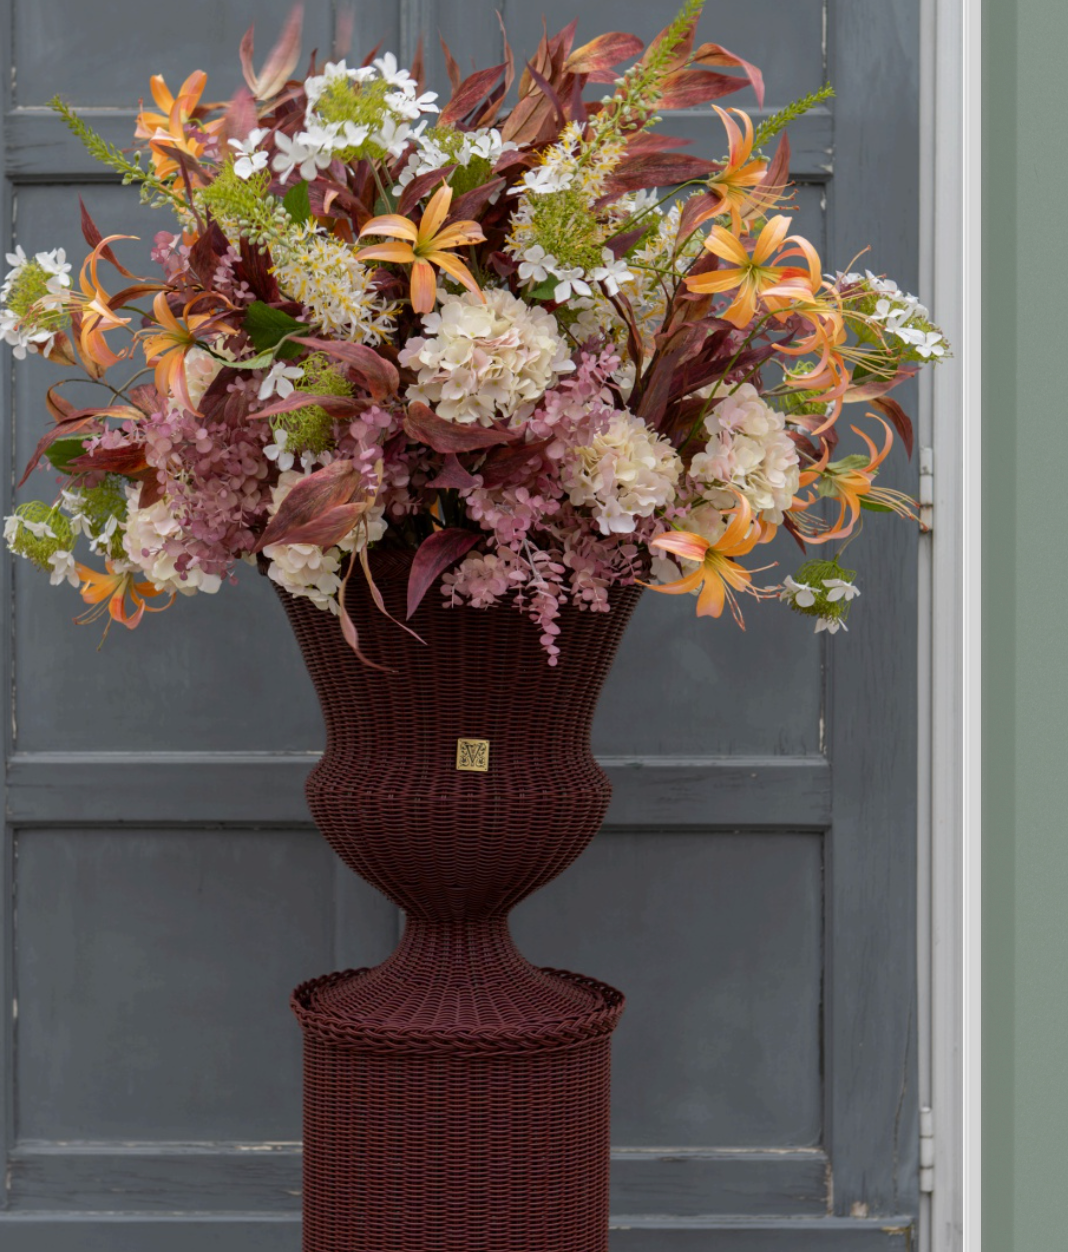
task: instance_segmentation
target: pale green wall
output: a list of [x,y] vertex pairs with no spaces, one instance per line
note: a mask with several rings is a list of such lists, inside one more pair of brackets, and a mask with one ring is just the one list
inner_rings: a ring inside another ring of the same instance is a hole
[[1068,227],[1068,110],[1064,102],[1065,63],[1068,58],[1068,3],[1062,0],[984,0],[984,241],[983,624],[984,682],[984,1247],[994,1252],[1057,1252],[1068,1247],[1068,1224],[1064,1215],[1068,1154],[1068,585],[1068,534],[1059,514],[1066,487],[1068,324],[1062,311]]

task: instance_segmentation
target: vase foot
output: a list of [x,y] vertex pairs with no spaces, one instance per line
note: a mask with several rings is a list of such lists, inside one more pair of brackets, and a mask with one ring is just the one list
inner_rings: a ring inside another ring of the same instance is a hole
[[448,977],[422,980],[401,997],[399,975],[406,963],[405,944],[379,968],[325,976],[296,990],[292,1002],[304,1032],[304,1252],[607,1252],[610,1065],[610,1037],[624,1006],[620,992],[582,976],[537,968],[504,951],[500,977],[459,960]]

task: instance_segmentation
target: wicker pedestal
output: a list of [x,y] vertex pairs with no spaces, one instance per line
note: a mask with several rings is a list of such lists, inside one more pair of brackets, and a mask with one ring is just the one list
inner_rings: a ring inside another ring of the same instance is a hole
[[[534,626],[513,609],[446,609],[434,588],[411,622],[428,646],[421,646],[379,613],[355,577],[348,601],[367,655],[396,671],[387,675],[362,666],[342,640],[336,620],[304,601],[282,596],[324,709],[328,749],[306,785],[309,804],[319,828],[345,862],[405,910],[408,920],[400,947],[382,966],[323,977],[297,988],[292,1000],[305,1037],[304,1252],[607,1252],[610,1039],[624,1002],[618,991],[578,975],[535,968],[518,952],[508,932],[508,911],[568,866],[596,834],[608,806],[610,786],[589,752],[589,731],[595,702],[638,594],[631,588],[615,595],[611,614],[564,613],[560,665],[549,668]],[[408,559],[386,553],[374,557],[374,575],[391,612],[403,621]]]

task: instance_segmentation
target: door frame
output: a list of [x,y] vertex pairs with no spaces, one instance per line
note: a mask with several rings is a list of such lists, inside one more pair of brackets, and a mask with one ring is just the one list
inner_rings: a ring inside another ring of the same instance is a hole
[[980,217],[980,25],[978,7],[965,0],[921,0],[920,84],[920,289],[954,346],[956,362],[922,377],[920,399],[921,498],[932,506],[933,531],[921,542],[919,567],[918,933],[919,1102],[932,1110],[933,1190],[920,1193],[919,1252],[963,1252],[966,1192],[968,1196],[968,1249],[979,1249],[978,1210],[979,1073],[979,696],[980,546],[979,440],[965,437],[979,425],[979,284],[969,278],[964,256],[978,256]]

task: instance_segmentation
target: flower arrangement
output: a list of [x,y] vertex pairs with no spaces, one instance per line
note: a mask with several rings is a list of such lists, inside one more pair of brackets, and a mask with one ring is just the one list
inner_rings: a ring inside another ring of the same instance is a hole
[[[371,545],[412,549],[409,613],[436,583],[449,605],[479,608],[507,601],[534,620],[551,665],[557,661],[561,604],[607,612],[612,584],[646,583],[659,593],[697,593],[697,614],[741,618],[742,598],[777,600],[834,634],[858,594],[854,572],[821,555],[776,586],[758,586],[747,559],[784,527],[803,550],[850,539],[867,509],[917,519],[913,500],[875,483],[896,434],[911,453],[911,423],[889,391],[946,352],[945,339],[916,299],[872,271],[826,273],[812,243],[792,230],[787,123],[830,93],[829,87],[761,123],[711,102],[748,87],[763,102],[760,70],[721,46],[695,40],[702,0],[691,0],[651,45],[615,32],[575,47],[575,24],[541,43],[519,72],[506,38],[504,64],[463,77],[446,48],[452,95],[446,103],[424,89],[421,55],[407,71],[390,55],[317,64],[299,81],[300,9],[258,73],[250,30],[240,48],[245,84],[225,105],[205,102],[206,75],[193,72],[175,94],[158,75],[137,119],[135,156],[113,149],[57,98],[53,105],[94,154],[177,221],[154,236],[155,278],[135,276],[119,258],[125,236],[103,236],[83,206],[82,227],[89,249],[75,282],[63,251],[9,254],[0,332],[20,359],[32,352],[80,373],[107,394],[102,404],[76,407],[57,381],[44,398],[51,421],[29,464],[61,476],[52,500],[21,503],[4,525],[8,548],[81,592],[84,622],[103,616],[132,628],[182,595],[218,593],[245,561],[331,614],[360,651],[342,591],[357,567],[371,580]],[[706,105],[727,150],[718,162],[686,154],[654,128],[664,111]],[[866,404],[855,452],[840,451],[838,418],[847,403]]]

